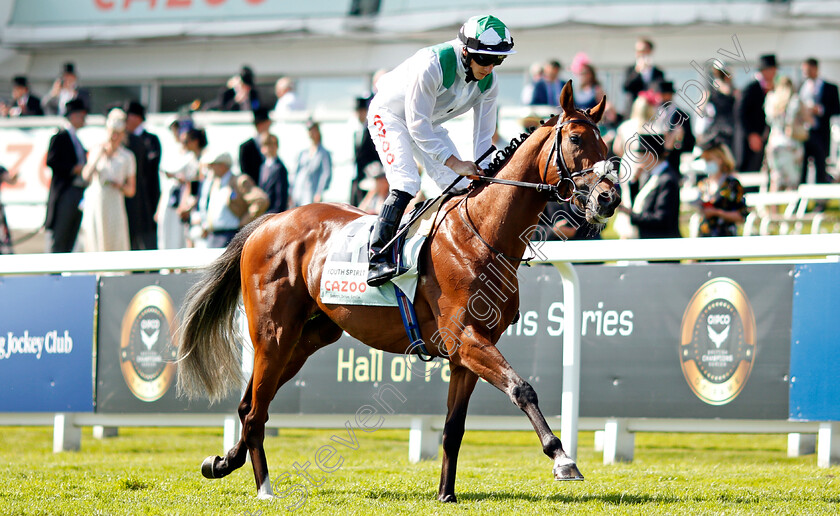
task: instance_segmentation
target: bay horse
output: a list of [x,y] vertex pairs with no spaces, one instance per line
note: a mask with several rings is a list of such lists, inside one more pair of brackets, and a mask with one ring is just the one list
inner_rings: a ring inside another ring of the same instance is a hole
[[[428,354],[448,359],[451,373],[442,443],[442,469],[437,500],[455,503],[455,475],[469,399],[480,377],[502,391],[527,415],[539,438],[544,453],[553,460],[553,476],[559,480],[583,480],[575,461],[564,452],[560,439],[553,434],[539,408],[535,390],[514,371],[495,345],[518,312],[519,294],[492,298],[501,318],[493,323],[464,309],[472,295],[484,285],[482,271],[497,258],[509,260],[510,266],[498,268],[510,284],[518,286],[516,270],[540,215],[550,198],[546,191],[573,201],[591,223],[602,224],[614,211],[618,201],[615,176],[599,172],[598,164],[605,162],[607,149],[596,128],[605,108],[605,99],[587,111],[576,110],[570,80],[560,94],[563,114],[552,118],[523,141],[494,178],[509,184],[486,183],[445,202],[421,253],[422,268],[414,303]],[[260,218],[243,228],[187,295],[177,332],[180,393],[192,397],[205,394],[215,401],[241,385],[240,348],[233,320],[241,293],[254,352],[253,372],[237,410],[242,423],[242,436],[224,457],[210,456],[201,464],[206,478],[222,478],[243,465],[249,451],[260,499],[273,497],[263,443],[269,405],[279,388],[296,375],[312,353],[339,339],[343,330],[371,348],[403,354],[409,347],[398,308],[325,304],[319,299],[321,276],[331,236],[364,213],[346,204],[317,203]],[[442,345],[429,339],[443,330],[453,338]]]

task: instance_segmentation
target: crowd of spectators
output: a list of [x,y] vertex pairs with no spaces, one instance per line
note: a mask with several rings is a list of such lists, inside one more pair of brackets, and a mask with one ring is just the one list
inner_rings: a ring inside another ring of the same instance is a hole
[[[237,162],[229,155],[204,156],[208,144],[206,133],[187,117],[173,123],[171,129],[182,145],[181,164],[172,170],[160,170],[161,146],[159,138],[144,129],[145,108],[137,102],[128,102],[108,114],[106,141],[88,153],[76,135],[90,110],[90,93],[80,86],[74,63],[66,63],[49,92],[41,98],[31,91],[26,76],[13,77],[11,101],[0,102],[0,117],[60,115],[67,121],[51,140],[46,161],[52,173],[45,225],[50,251],[176,248],[221,243],[255,214],[221,211],[213,200],[222,189],[228,197],[226,209],[245,197],[261,211],[275,212],[321,200],[332,176],[332,156],[323,144],[319,124],[311,119],[306,125],[311,145],[298,151],[296,162],[288,169],[277,154],[281,141],[271,132],[272,118],[307,110],[290,77],[279,77],[274,86],[276,100],[261,99],[252,67],[246,66],[228,80],[217,97],[200,105],[203,110],[248,111],[254,114],[254,135],[240,145]],[[654,64],[654,42],[640,38],[635,45],[635,62],[626,68],[622,85],[630,107],[624,114],[608,101],[600,130],[613,155],[622,158],[622,206],[613,225],[620,238],[678,236],[678,199],[685,154],[700,158],[701,199],[695,204],[703,217],[700,235],[733,235],[745,215],[744,194],[736,173],[764,170],[770,178],[770,191],[793,189],[807,180],[810,166],[818,183],[834,182],[826,169],[830,138],[829,118],[840,113],[837,86],[820,77],[818,62],[812,57],[801,62],[802,84],[796,85],[791,77],[779,76],[775,55],[767,54],[758,58],[755,77],[740,92],[733,84],[731,72],[722,61],[710,60],[708,91],[699,116],[690,117],[674,100],[675,88],[666,71]],[[357,98],[353,135],[355,174],[351,182],[350,203],[375,214],[389,188],[365,120],[371,95]],[[520,98],[524,105],[556,107],[566,77],[557,58],[532,64]],[[594,107],[605,95],[596,68],[585,53],[575,55],[568,70],[575,83],[575,100],[579,110]],[[600,231],[580,224],[567,206],[546,214],[544,228],[568,238],[596,238]],[[11,252],[10,232],[0,207],[0,252]],[[10,182],[17,178],[0,168],[0,180]],[[636,155],[653,153],[656,158],[637,162]]]
[[[693,203],[702,218],[699,236],[729,236],[738,234],[737,226],[746,219],[744,189],[736,177],[738,172],[762,172],[769,178],[769,191],[794,189],[808,180],[809,169],[816,172],[810,182],[827,183],[836,181],[826,170],[830,141],[830,117],[840,114],[837,86],[820,78],[818,61],[810,57],[801,63],[802,83],[797,85],[791,77],[777,75],[776,55],[766,54],[759,57],[752,80],[740,91],[733,86],[733,72],[720,60],[710,60],[708,86],[699,117],[678,107],[677,90],[667,71],[655,65],[653,41],[640,38],[635,45],[636,62],[626,68],[623,84],[629,107],[626,120],[609,102],[601,125],[602,135],[615,156],[621,158],[622,204],[612,226],[621,238],[679,237],[680,187],[689,181],[694,181],[701,198]],[[595,69],[586,54],[578,53],[570,66],[575,82],[575,100],[579,110],[595,106],[603,95]],[[545,98],[546,84],[563,84],[560,63],[553,60],[542,65],[534,64],[522,93],[523,102],[533,105],[556,105],[557,97]],[[547,212],[542,216],[544,229],[553,229],[557,234],[556,213]],[[590,239],[598,232],[585,231]],[[579,223],[569,216],[571,227]]]

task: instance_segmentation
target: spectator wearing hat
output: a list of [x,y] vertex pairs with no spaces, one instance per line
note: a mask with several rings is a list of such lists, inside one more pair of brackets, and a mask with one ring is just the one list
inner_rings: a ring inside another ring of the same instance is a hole
[[106,138],[102,145],[94,149],[82,172],[83,179],[89,184],[84,195],[82,224],[83,240],[83,248],[85,252],[115,251],[125,251],[130,249],[129,223],[125,200],[136,195],[136,158],[124,145],[126,138],[126,113],[117,107],[108,113],[106,121]]
[[75,66],[73,62],[68,62],[63,65],[60,77],[54,82],[50,92],[43,98],[43,105],[47,114],[65,116],[67,103],[77,99],[82,101],[86,111],[90,112],[90,96],[87,90],[79,87]]
[[295,90],[295,84],[293,80],[288,77],[280,77],[275,84],[275,94],[277,98],[274,111],[277,116],[282,116],[294,112],[300,112],[306,109],[304,102],[298,96]]
[[379,156],[377,152],[367,124],[367,118],[369,102],[371,97],[356,97],[356,114],[358,122],[354,129],[354,157],[356,169],[356,174],[351,183],[350,204],[358,206],[369,190],[364,188],[362,183],[366,176],[365,169],[371,163],[376,162],[381,164]]
[[204,161],[208,171],[202,184],[198,204],[198,219],[202,235],[206,240],[207,247],[226,247],[240,228],[264,213],[268,205],[268,199],[265,193],[257,187],[249,176],[241,174],[234,174],[231,167],[233,163],[231,155],[226,152],[217,152],[208,156]]
[[15,76],[12,82],[12,90],[13,104],[9,111],[9,116],[40,116],[44,114],[41,104],[41,99],[31,94],[29,87],[27,78],[23,76]]
[[807,58],[801,65],[804,81],[799,90],[799,96],[806,109],[810,111],[813,121],[804,144],[804,161],[802,169],[802,182],[806,182],[809,161],[813,160],[816,173],[815,182],[820,183],[832,182],[826,170],[826,159],[829,153],[831,136],[830,121],[832,117],[840,114],[840,99],[837,85],[823,80],[819,75],[819,62],[814,58]]
[[739,127],[742,135],[739,164],[739,171],[760,171],[764,158],[764,150],[769,130],[765,115],[764,104],[767,93],[773,89],[777,70],[776,57],[772,54],[766,54],[759,57],[759,71],[756,75],[754,80],[745,87],[737,110]]
[[72,251],[75,245],[81,223],[82,213],[79,208],[86,184],[81,174],[87,160],[86,151],[78,138],[77,131],[86,125],[87,107],[81,99],[73,99],[65,107],[66,124],[51,139],[48,147],[46,163],[52,172],[47,204],[45,227],[48,231],[48,250],[55,253]]
[[692,153],[696,142],[688,113],[677,107],[673,100],[675,92],[673,82],[669,81],[661,81],[655,86],[662,104],[657,113],[657,123],[660,127],[660,132],[665,135],[665,148],[666,158],[671,168],[679,173],[680,169],[680,160],[683,153]]
[[279,141],[276,135],[266,132],[260,135],[261,151],[265,159],[261,166],[258,186],[268,195],[268,213],[278,213],[288,209],[289,199],[289,184],[288,171],[278,155]]
[[232,111],[252,111],[259,108],[261,105],[258,92],[255,87],[255,76],[253,70],[248,66],[243,66],[239,74],[232,76],[228,81],[225,88],[216,100],[207,103],[204,109],[209,110]]
[[641,134],[636,137],[635,141],[631,146],[636,159],[632,160],[632,170],[629,185],[633,199],[631,208],[621,205],[618,210],[629,215],[631,224],[637,227],[639,238],[680,238],[679,225],[680,193],[679,188],[679,172],[673,169],[664,157],[665,149],[665,134]]
[[644,39],[638,39],[635,44],[635,52],[636,60],[634,65],[627,68],[624,81],[623,90],[629,94],[629,101],[631,105],[642,91],[650,90],[654,84],[665,79],[664,74],[660,69],[653,65],[652,57],[654,49],[654,45],[650,40]]
[[315,202],[321,202],[324,193],[330,184],[332,172],[331,155],[322,144],[322,137],[318,123],[310,120],[306,124],[311,144],[298,155],[297,164],[292,187],[292,199],[295,206],[303,206]]
[[272,121],[269,116],[269,110],[261,107],[253,111],[255,132],[254,136],[242,143],[239,148],[239,163],[240,171],[250,177],[255,183],[259,183],[261,170],[265,158],[261,151],[261,137],[269,131],[272,125]]
[[125,104],[126,117],[126,130],[128,137],[129,147],[136,156],[137,160],[137,192],[134,198],[126,198],[126,206],[129,213],[135,212],[134,220],[129,217],[132,250],[150,250],[157,249],[157,224],[154,217],[161,195],[161,189],[159,172],[162,152],[161,142],[156,135],[147,131],[145,127],[146,111],[144,106],[136,101],[131,101]]

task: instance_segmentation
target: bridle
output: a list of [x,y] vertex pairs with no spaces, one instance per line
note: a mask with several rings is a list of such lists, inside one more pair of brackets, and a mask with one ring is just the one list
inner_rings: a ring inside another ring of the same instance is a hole
[[[504,184],[514,186],[533,188],[540,192],[547,193],[551,199],[562,201],[570,201],[578,192],[578,188],[573,179],[591,172],[596,172],[599,177],[596,184],[604,180],[612,182],[611,186],[618,183],[619,160],[607,160],[605,155],[601,155],[601,159],[591,167],[573,171],[568,167],[562,146],[563,135],[562,131],[564,127],[574,123],[587,125],[598,132],[597,124],[582,118],[574,118],[558,124],[554,128],[555,136],[553,144],[540,178],[541,183],[535,183],[497,178],[490,176],[469,176],[475,181]],[[467,194],[456,206],[462,221],[483,244],[496,254],[514,263],[523,262],[527,265],[529,261],[536,257],[536,252],[532,249],[533,256],[526,258],[508,256],[485,240],[479,233],[469,215],[467,204],[470,194]],[[560,178],[556,184],[546,184],[549,164],[553,161],[559,172]],[[564,181],[570,182],[572,186],[569,198],[564,198],[560,193],[560,187]]]
[[[605,155],[601,154],[600,160],[591,167],[573,171],[568,167],[562,144],[564,127],[573,124],[585,124],[598,133],[597,125],[589,120],[582,118],[574,118],[555,125],[555,139],[541,176],[543,183],[547,181],[548,168],[554,156],[554,163],[559,172],[560,179],[551,192],[553,198],[562,201],[569,201],[577,194],[578,188],[574,179],[590,172],[597,172],[599,177],[596,183],[606,179],[615,184],[618,180],[616,172],[618,168],[618,162],[607,160]],[[570,196],[565,198],[560,195],[560,187],[563,182],[571,182]]]
[[[553,144],[540,178],[542,182],[538,183],[510,180],[488,176],[470,176],[470,179],[482,182],[496,183],[522,187],[533,188],[540,192],[547,193],[550,198],[559,201],[570,201],[579,191],[574,179],[590,172],[597,172],[599,177],[596,184],[606,179],[614,184],[618,183],[617,172],[619,168],[619,160],[609,160],[602,154],[599,161],[591,167],[574,171],[569,168],[564,155],[562,146],[563,136],[563,128],[572,124],[584,124],[598,132],[597,124],[583,118],[573,118],[556,125],[554,129],[555,135]],[[559,172],[560,178],[556,184],[547,184],[548,169],[552,161],[554,157],[554,164]],[[571,183],[570,193],[568,197],[563,197],[560,192],[560,187],[565,182]]]

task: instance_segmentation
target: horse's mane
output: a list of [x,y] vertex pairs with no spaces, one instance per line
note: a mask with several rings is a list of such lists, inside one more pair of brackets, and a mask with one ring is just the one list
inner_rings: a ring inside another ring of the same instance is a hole
[[[518,137],[514,137],[506,147],[496,152],[495,156],[486,169],[485,174],[492,177],[496,175],[507,163],[521,144],[538,128],[532,127],[522,132]],[[540,120],[540,126],[543,126],[556,119],[557,115],[552,114],[547,120]]]

